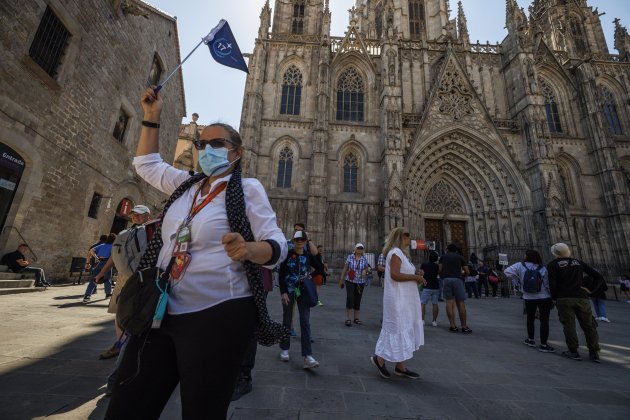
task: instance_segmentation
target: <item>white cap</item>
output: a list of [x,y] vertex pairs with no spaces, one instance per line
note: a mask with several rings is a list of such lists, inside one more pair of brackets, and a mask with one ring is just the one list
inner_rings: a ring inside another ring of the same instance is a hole
[[140,214],[138,215],[146,214],[150,214],[150,210],[147,206],[143,205],[137,205],[130,211],[133,213]]
[[364,245],[362,243],[358,243],[355,245],[355,249],[358,248],[364,248]]
[[308,240],[308,238],[306,232],[302,231],[296,231],[294,234],[293,239],[299,239]]

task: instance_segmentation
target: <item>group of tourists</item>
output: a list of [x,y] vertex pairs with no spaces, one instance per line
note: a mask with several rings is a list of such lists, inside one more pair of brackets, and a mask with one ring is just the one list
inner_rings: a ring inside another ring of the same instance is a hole
[[[241,177],[242,140],[238,132],[225,123],[207,125],[192,145],[202,173],[182,171],[164,162],[159,153],[160,116],[163,103],[161,95],[149,87],[141,97],[144,116],[134,164],[137,173],[151,185],[169,195],[158,224],[145,233],[142,252],[129,271],[121,270],[111,253],[118,252],[116,237],[107,237],[90,249],[92,276],[83,300],[88,303],[97,283],[105,282],[107,296],[121,290],[124,297],[146,272],[156,273],[155,284],[162,292],[150,327],[134,333],[121,324],[117,297],[113,295],[110,304],[116,316],[116,342],[105,356],[119,356],[108,384],[109,403],[105,419],[158,418],[176,386],[180,385],[183,418],[225,418],[230,402],[251,391],[257,344],[279,346],[281,362],[289,362],[295,309],[298,313],[302,363],[304,370],[320,366],[314,355],[310,318],[311,308],[322,304],[318,293],[328,274],[321,247],[314,244],[302,223],[296,223],[288,241],[280,229],[264,189],[259,180]],[[405,365],[424,343],[424,318],[429,300],[432,304],[432,325],[437,328],[438,302],[444,297],[449,325],[448,331],[470,335],[465,302],[467,277],[473,277],[477,285],[496,296],[495,276],[517,277],[523,285],[525,304],[528,316],[526,344],[534,346],[534,325],[536,312],[541,322],[539,351],[554,351],[547,343],[549,314],[554,301],[558,308],[568,347],[567,358],[579,359],[577,338],[573,324],[575,316],[586,333],[591,360],[599,361],[596,325],[584,294],[597,292],[603,280],[599,274],[581,261],[571,258],[567,245],[555,244],[551,251],[557,257],[544,268],[537,253],[528,251],[523,262],[507,268],[504,274],[486,268],[482,260],[466,261],[454,243],[449,245],[445,254],[430,253],[428,260],[416,269],[410,258],[410,230],[400,226],[389,233],[376,267],[383,279],[383,308],[381,330],[370,360],[382,378],[392,378],[386,363],[393,363],[393,374],[414,380],[421,376]],[[338,284],[346,293],[345,327],[362,326],[361,301],[372,272],[363,243],[357,243],[341,270]],[[283,323],[272,322],[267,311],[267,293],[273,289],[272,272],[277,273]],[[133,229],[147,226],[150,210],[141,204],[132,210]],[[114,290],[107,286],[114,266],[120,274]],[[584,272],[593,280],[587,285],[581,281]],[[162,290],[159,280],[166,276],[167,282]],[[482,289],[469,287],[471,294]],[[118,236],[128,236],[127,230]]]

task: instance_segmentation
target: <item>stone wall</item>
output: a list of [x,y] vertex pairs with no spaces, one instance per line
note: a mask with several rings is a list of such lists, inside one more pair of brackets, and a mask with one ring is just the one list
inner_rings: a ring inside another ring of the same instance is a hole
[[[46,269],[51,277],[66,276],[72,256],[85,256],[87,248],[99,235],[110,231],[118,203],[124,198],[148,205],[156,214],[164,196],[137,177],[131,164],[135,151],[143,114],[138,100],[146,84],[155,53],[165,73],[180,61],[176,19],[140,2],[142,16],[122,12],[119,1],[49,1],[50,7],[71,34],[58,74],[54,78],[45,73],[29,56],[29,49],[46,6],[43,1],[4,2],[0,10],[0,21],[4,30],[0,35],[0,53],[4,59],[0,71],[0,141],[20,154],[26,162],[26,170],[20,182],[5,225],[16,229],[5,228],[0,240],[0,250],[12,250],[21,239],[16,234],[17,228],[39,259],[36,264]],[[165,103],[160,129],[161,152],[166,161],[172,161],[180,122],[185,113],[182,78],[176,76],[164,90]],[[130,118],[122,143],[112,136],[121,107]],[[102,199],[96,218],[86,217],[95,192],[109,198]]]

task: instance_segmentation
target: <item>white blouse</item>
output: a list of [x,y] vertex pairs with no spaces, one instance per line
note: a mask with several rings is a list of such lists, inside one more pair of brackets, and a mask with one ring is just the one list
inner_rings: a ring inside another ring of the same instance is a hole
[[[199,311],[214,306],[227,300],[252,296],[243,263],[230,260],[222,244],[222,236],[230,232],[225,205],[226,190],[219,194],[194,217],[190,225],[191,231],[191,240],[188,250],[192,256],[190,263],[182,277],[175,283],[169,296],[168,309],[169,314],[181,314]],[[280,246],[281,254],[276,264],[266,267],[271,269],[286,258],[288,248],[282,231],[278,228],[275,215],[262,184],[254,178],[243,178],[242,183],[244,192],[247,215],[256,241],[273,240]],[[158,153],[134,157],[133,164],[139,176],[156,188],[170,196],[178,186],[190,177],[190,173],[178,169],[164,162]],[[198,184],[188,190],[171,205],[162,223],[162,237],[164,244],[158,258],[158,266],[165,269],[169,263],[175,244],[175,233],[189,213]],[[231,178],[231,174],[212,182],[210,192],[221,182],[227,182]],[[196,204],[201,203],[206,196],[198,196]]]

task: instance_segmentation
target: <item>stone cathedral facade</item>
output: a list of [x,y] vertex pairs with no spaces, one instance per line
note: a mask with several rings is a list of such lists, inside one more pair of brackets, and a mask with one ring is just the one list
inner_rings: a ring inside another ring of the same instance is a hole
[[527,13],[513,0],[506,0],[507,37],[499,44],[472,43],[468,34],[466,16],[460,2],[457,13],[451,13],[449,0],[357,0],[350,12],[349,26],[343,37],[330,34],[329,0],[276,0],[273,10],[268,0],[261,11],[259,31],[249,65],[240,130],[247,148],[246,175],[257,177],[267,189],[281,227],[288,233],[295,221],[304,221],[317,242],[334,252],[350,251],[356,242],[363,242],[370,251],[378,252],[390,228],[406,225],[417,238],[437,241],[439,248],[456,241],[467,256],[471,251],[493,260],[499,252],[507,252],[511,261],[521,259],[524,248],[537,248],[547,260],[551,243],[568,242],[575,253],[612,277],[630,270],[630,35],[617,19],[614,37],[618,55],[609,54],[598,12],[582,0],[535,0]]

